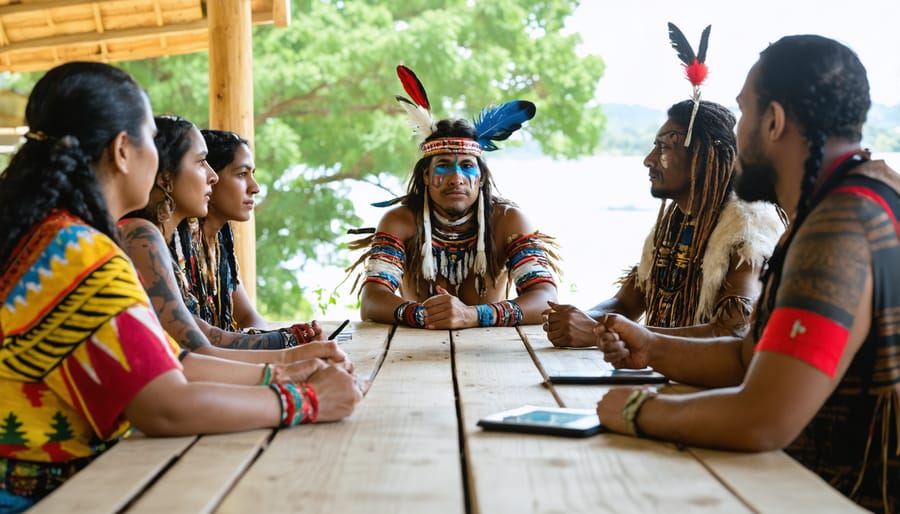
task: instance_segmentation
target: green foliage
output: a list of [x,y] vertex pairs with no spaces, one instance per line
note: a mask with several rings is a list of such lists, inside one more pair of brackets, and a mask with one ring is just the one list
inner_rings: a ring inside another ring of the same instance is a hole
[[[384,2],[357,0],[294,0],[290,27],[258,26],[254,32],[255,157],[262,189],[256,214],[257,243],[258,305],[262,313],[277,319],[297,319],[309,314],[310,305],[299,302],[303,278],[296,279],[306,259],[325,260],[334,257],[338,238],[361,222],[343,191],[347,180],[378,181],[378,176],[393,175],[404,179],[419,156],[404,114],[393,97],[404,93],[394,71],[401,62],[414,70],[427,88],[435,117],[472,117],[484,106],[518,98],[535,101],[538,115],[528,124],[526,138],[536,141],[546,156],[570,158],[591,154],[597,147],[605,120],[592,98],[605,66],[599,56],[577,56],[580,36],[563,32],[564,22],[578,4],[578,0],[494,0],[490,2],[419,0]],[[204,127],[208,122],[208,88],[207,55],[202,53],[126,63],[122,65],[148,90],[156,113],[177,113]],[[523,139],[519,134],[502,146],[514,146]],[[320,307],[334,300],[322,297]]]

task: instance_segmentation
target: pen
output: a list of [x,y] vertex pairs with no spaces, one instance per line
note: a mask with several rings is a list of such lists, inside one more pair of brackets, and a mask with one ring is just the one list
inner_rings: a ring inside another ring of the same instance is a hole
[[344,321],[329,335],[327,340],[331,341],[335,339],[343,329],[347,326],[350,321],[349,319],[348,319]]

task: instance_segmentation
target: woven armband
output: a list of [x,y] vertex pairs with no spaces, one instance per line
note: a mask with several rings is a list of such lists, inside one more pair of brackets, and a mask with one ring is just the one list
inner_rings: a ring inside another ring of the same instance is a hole
[[375,234],[365,268],[365,278],[363,285],[370,282],[382,284],[393,292],[398,288],[403,276],[403,269],[405,258],[404,245],[400,240],[391,234],[380,232]]
[[623,416],[625,423],[627,433],[635,437],[641,437],[642,435],[637,424],[637,417],[641,408],[646,401],[657,396],[657,390],[649,388],[634,391],[628,397],[623,408]]
[[478,313],[478,318],[479,326],[483,327],[494,326],[518,326],[522,321],[524,315],[520,307],[514,302],[510,300],[506,300],[490,304],[480,304],[475,306]]
[[425,306],[416,302],[408,301],[401,304],[395,309],[394,316],[396,323],[405,324],[412,327],[425,328],[425,322],[424,318],[425,310]]

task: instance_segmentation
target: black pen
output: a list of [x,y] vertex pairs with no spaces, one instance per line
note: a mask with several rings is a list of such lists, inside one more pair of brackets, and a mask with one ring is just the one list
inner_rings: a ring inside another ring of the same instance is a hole
[[335,339],[343,329],[347,326],[350,321],[348,318],[347,320],[343,321],[329,336],[327,340],[330,341]]

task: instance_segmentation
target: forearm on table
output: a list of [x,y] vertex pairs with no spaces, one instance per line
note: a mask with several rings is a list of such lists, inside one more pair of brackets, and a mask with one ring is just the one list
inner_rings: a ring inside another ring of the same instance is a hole
[[539,283],[530,287],[512,301],[516,303],[522,311],[523,317],[521,324],[539,324],[543,322],[542,312],[547,309],[548,302],[557,302],[557,291],[555,286],[549,283]]
[[745,370],[741,354],[742,340],[736,337],[690,338],[657,333],[648,349],[649,365],[672,380],[701,387],[728,387],[740,384],[744,377]]
[[261,383],[264,372],[264,364],[256,363],[241,362],[208,355],[195,354],[187,354],[182,361],[185,376],[189,382],[199,382],[204,381],[225,383],[237,385],[257,385]]
[[[145,391],[154,387],[154,383],[148,384],[127,407],[126,416],[137,429],[151,436],[174,436],[234,432],[260,428],[275,427],[279,425],[281,414],[280,400],[272,389],[263,386],[253,387],[205,382],[188,382]],[[143,395],[164,395],[166,400],[140,398]]]
[[768,412],[765,407],[746,400],[743,390],[739,387],[717,389],[682,395],[660,395],[643,403],[636,419],[637,428],[644,436],[682,443],[692,446],[699,446],[727,450],[752,451],[765,451],[781,449],[793,438],[779,430],[778,423],[772,419],[777,413]]

